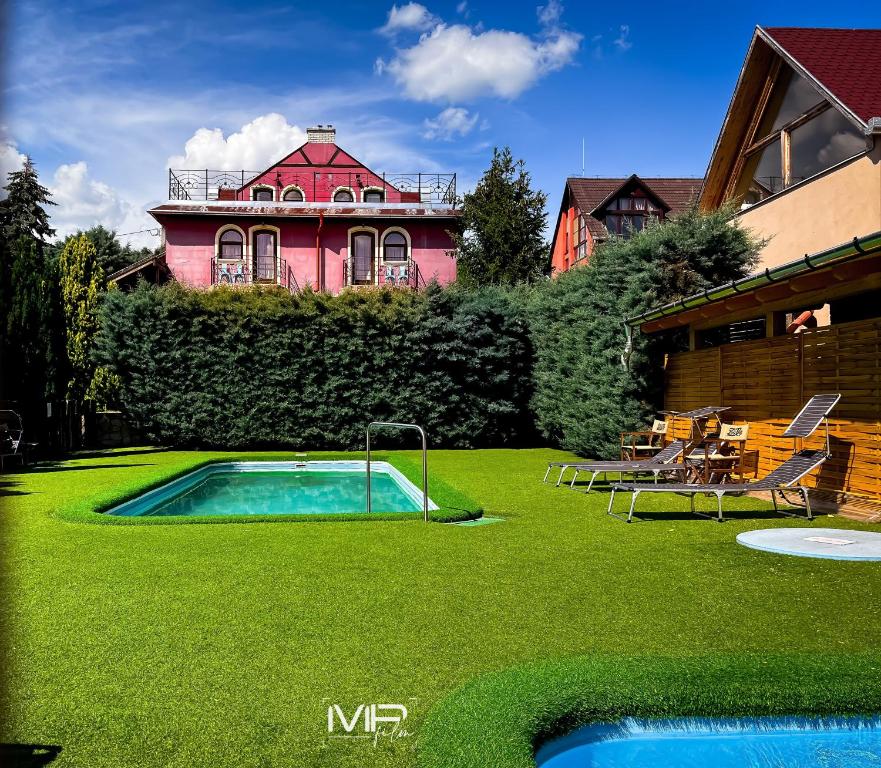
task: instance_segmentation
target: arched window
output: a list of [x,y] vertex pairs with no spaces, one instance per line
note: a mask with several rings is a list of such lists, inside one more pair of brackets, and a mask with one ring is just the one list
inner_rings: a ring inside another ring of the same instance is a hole
[[302,191],[298,188],[291,188],[284,192],[283,199],[284,201],[293,202],[300,202],[304,201],[304,195]]
[[269,187],[262,186],[252,188],[252,200],[257,201],[273,201],[273,190]]
[[354,197],[352,193],[349,189],[342,188],[337,190],[334,194],[333,199],[334,202],[354,202]]
[[276,282],[276,232],[269,230],[257,230],[253,236],[254,269],[257,282]]
[[219,242],[219,258],[224,259],[243,259],[243,248],[244,242],[242,234],[238,230],[232,229],[228,229],[221,234]]
[[383,260],[389,262],[403,262],[407,261],[407,241],[403,234],[399,232],[389,232],[383,239]]
[[377,189],[366,189],[363,194],[363,201],[369,203],[379,203],[384,202],[384,194],[383,190]]

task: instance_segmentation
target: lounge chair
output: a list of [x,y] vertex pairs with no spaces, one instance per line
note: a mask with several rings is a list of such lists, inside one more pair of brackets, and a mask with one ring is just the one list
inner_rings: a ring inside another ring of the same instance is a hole
[[659,474],[674,473],[684,475],[690,468],[683,462],[674,463],[683,453],[689,444],[684,440],[675,440],[650,459],[639,461],[603,461],[581,462],[550,462],[543,482],[546,482],[553,467],[560,467],[560,472],[556,485],[560,486],[564,474],[567,469],[574,469],[575,473],[570,484],[570,488],[574,488],[575,480],[580,472],[592,472],[591,479],[586,492],[590,492],[595,479],[598,474],[616,473],[625,474],[653,474],[656,482]]
[[590,492],[597,474],[613,472],[624,474],[653,474],[656,482],[660,474],[675,472],[683,475],[690,467],[682,463],[671,463],[676,459],[683,455],[690,446],[702,440],[706,433],[706,424],[709,419],[715,419],[721,424],[718,414],[730,408],[723,406],[706,406],[684,412],[670,411],[663,412],[671,418],[683,418],[691,421],[690,439],[673,441],[649,460],[641,461],[551,462],[544,478],[545,483],[553,467],[561,467],[556,486],[560,486],[565,471],[573,467],[576,471],[569,487],[574,488],[575,479],[580,471],[594,472],[586,492]]
[[[799,515],[779,510],[775,494],[793,488],[801,494],[805,504],[806,519],[813,520],[807,489],[797,482],[823,464],[830,454],[828,415],[840,399],[841,394],[825,394],[812,397],[805,405],[784,432],[782,436],[794,438],[793,455],[761,480],[744,483],[727,483],[711,484],[687,483],[656,485],[641,483],[617,483],[613,485],[608,510],[609,515],[631,522],[633,518],[635,503],[640,493],[662,492],[689,495],[692,513],[707,517],[712,517],[695,511],[694,499],[696,494],[713,494],[717,496],[718,512],[716,518],[719,522],[723,521],[722,498],[725,494],[736,495],[758,491],[770,492],[775,511],[792,516]],[[812,435],[822,421],[825,425],[825,447],[821,450],[795,450],[795,441]],[[616,491],[623,491],[632,493],[630,508],[626,518],[612,512]]]

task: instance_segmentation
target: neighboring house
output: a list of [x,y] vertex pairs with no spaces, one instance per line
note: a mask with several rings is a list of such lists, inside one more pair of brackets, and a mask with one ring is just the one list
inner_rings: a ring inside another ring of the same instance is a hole
[[627,178],[595,178],[571,177],[567,179],[559,214],[556,222],[551,254],[553,272],[566,271],[589,257],[597,244],[613,236],[628,237],[631,232],[641,230],[650,219],[662,220],[678,214],[697,201],[703,180],[692,178],[642,178],[634,174]]
[[773,267],[807,253],[812,253],[881,230],[881,30],[778,28],[756,28],[707,171],[700,206],[711,210],[730,200],[741,206],[740,222],[758,235],[771,239],[761,253],[762,267]]
[[295,290],[306,286],[335,293],[347,286],[394,285],[421,287],[433,279],[445,284],[455,279],[456,270],[451,233],[458,226],[459,212],[455,206],[455,174],[375,173],[336,145],[333,126],[318,126],[307,130],[307,142],[264,171],[220,170],[169,170],[169,201],[148,211],[162,225],[166,266],[172,278],[186,285],[203,288],[219,284],[276,284]]

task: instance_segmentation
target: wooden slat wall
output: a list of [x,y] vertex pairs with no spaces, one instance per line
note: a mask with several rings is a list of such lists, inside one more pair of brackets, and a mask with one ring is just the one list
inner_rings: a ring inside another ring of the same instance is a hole
[[[824,492],[823,496],[843,503],[855,497],[881,502],[881,318],[811,330],[796,336],[783,336],[670,355],[666,371],[665,408],[682,411],[704,405],[727,405],[733,409],[725,414],[726,421],[748,422],[752,424],[747,449],[758,452],[758,472],[761,477],[790,455],[793,441],[779,436],[810,395],[839,391],[843,397],[829,419],[833,456],[806,484]],[[823,446],[822,428],[804,443],[806,448]],[[675,435],[687,435],[687,423],[677,419]]]

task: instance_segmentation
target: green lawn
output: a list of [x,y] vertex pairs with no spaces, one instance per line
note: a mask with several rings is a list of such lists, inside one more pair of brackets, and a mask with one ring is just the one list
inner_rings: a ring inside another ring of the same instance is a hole
[[[687,499],[640,498],[640,509],[666,509],[648,522],[627,525],[605,515],[606,493],[582,494],[540,483],[547,462],[568,455],[552,450],[432,451],[429,472],[506,522],[470,527],[412,520],[208,525],[94,525],[58,513],[106,500],[222,454],[126,450],[0,476],[3,586],[2,633],[6,646],[3,742],[61,746],[53,767],[181,766],[370,767],[464,764],[455,754],[456,725],[422,728],[431,710],[450,710],[459,688],[483,673],[501,673],[516,665],[559,660],[554,684],[577,693],[587,684],[603,689],[655,667],[670,686],[700,685],[705,699],[744,669],[767,663],[767,677],[793,689],[794,700],[807,709],[823,690],[810,687],[836,663],[849,670],[848,685],[877,691],[881,668],[881,565],[789,558],[749,550],[733,543],[738,531],[800,522],[766,515],[766,505],[750,499],[725,501],[734,519],[724,524],[687,516]],[[412,707],[407,727],[416,736],[389,743],[329,742],[326,737],[327,701],[353,707],[362,702],[403,702]],[[520,690],[488,676],[481,706],[502,706]],[[664,701],[664,691],[643,680],[639,702]],[[858,527],[845,519],[819,517],[816,526]],[[790,675],[797,660],[808,660],[810,675]],[[418,453],[391,454],[416,462]],[[842,698],[833,683],[828,701]]]

